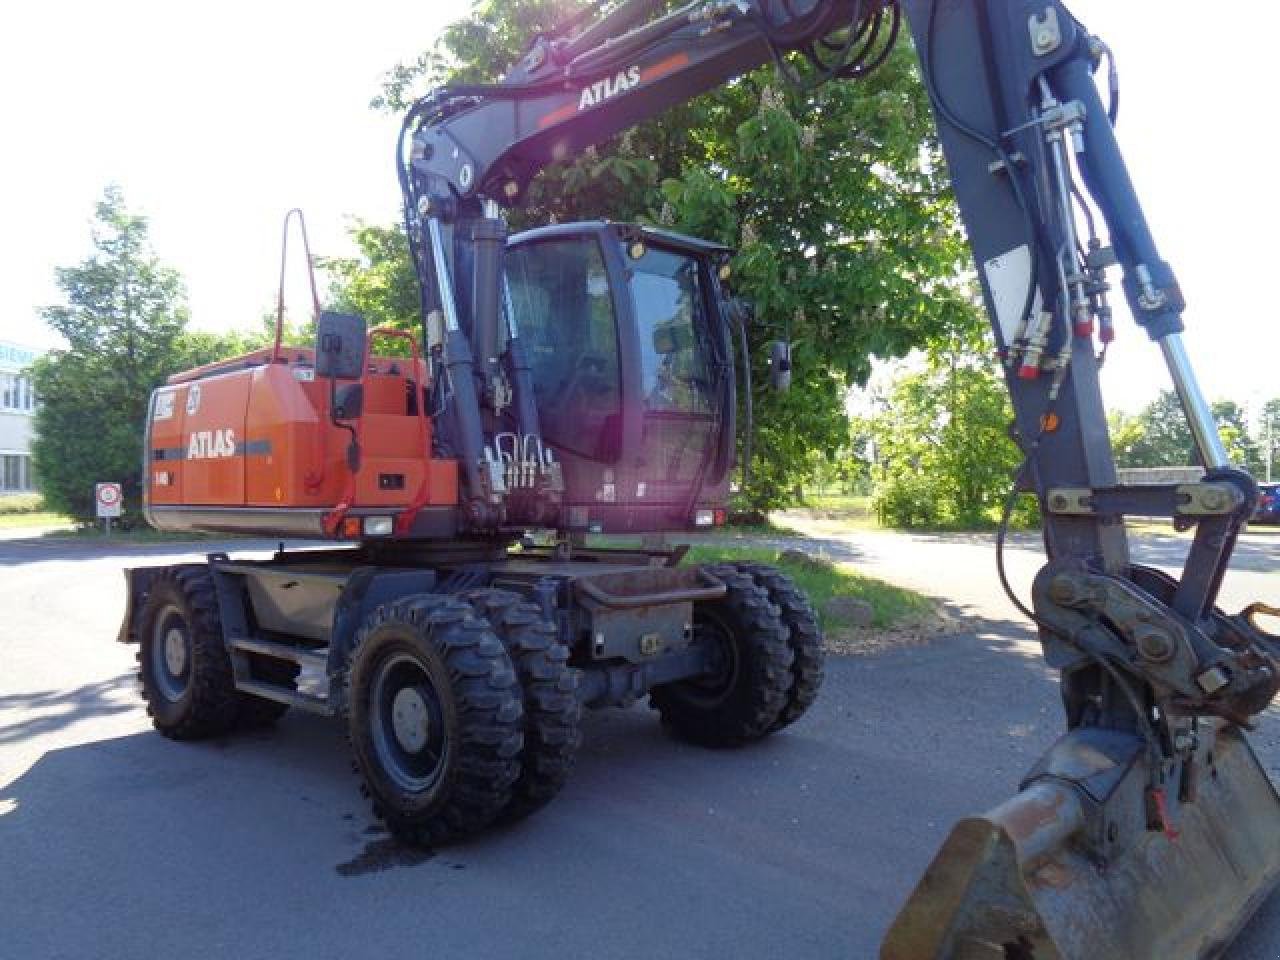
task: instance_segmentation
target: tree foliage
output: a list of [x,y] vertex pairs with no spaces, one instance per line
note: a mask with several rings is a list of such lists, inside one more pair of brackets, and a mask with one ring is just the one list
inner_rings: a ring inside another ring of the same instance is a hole
[[121,481],[125,496],[124,525],[140,522],[142,439],[150,391],[173,372],[248,350],[262,339],[240,334],[188,334],[184,286],[179,272],[160,263],[149,246],[146,219],[129,211],[118,188],[108,187],[96,208],[90,256],[76,266],[58,268],[55,275],[66,302],[41,310],[44,321],[67,341],[67,347],[39,357],[34,367],[34,385],[40,401],[36,413],[32,455],[43,495],[50,508],[88,522],[94,515],[94,482]]
[[880,405],[880,410],[860,426],[872,454],[873,504],[881,523],[901,527],[976,527],[991,523],[1008,493],[1021,456],[1007,433],[1013,414],[1004,381],[989,352],[981,350],[976,328],[968,338],[958,338],[945,348],[930,351],[925,368],[899,376]]
[[1258,477],[1273,479],[1280,478],[1280,397],[1275,397],[1264,404],[1257,432],[1263,468]]
[[[733,287],[756,304],[758,320],[749,334],[755,369],[758,459],[748,500],[758,509],[785,502],[816,451],[833,451],[848,439],[843,394],[868,376],[872,356],[897,357],[969,321],[974,307],[952,281],[969,263],[913,54],[904,41],[882,68],[863,81],[838,81],[803,94],[781,85],[772,68],[762,68],[542,172],[530,186],[523,206],[510,214],[511,227],[599,217],[652,222],[736,247]],[[393,71],[374,107],[399,110],[430,87],[446,82],[494,81],[511,65],[537,32],[549,30],[580,5],[556,0],[480,1],[467,17],[447,27],[433,51]],[[339,303],[387,323],[417,325],[412,275],[398,228],[361,225],[354,233],[361,257],[333,266]],[[763,391],[765,341],[786,337],[794,343],[793,389],[784,396]]]
[[[1200,461],[1179,400],[1175,392],[1166,389],[1137,416],[1116,412],[1109,417],[1113,447],[1118,467],[1147,468],[1197,465]],[[1244,410],[1234,401],[1223,400],[1212,403],[1211,408],[1230,461],[1260,476],[1265,466],[1259,445],[1249,433]]]

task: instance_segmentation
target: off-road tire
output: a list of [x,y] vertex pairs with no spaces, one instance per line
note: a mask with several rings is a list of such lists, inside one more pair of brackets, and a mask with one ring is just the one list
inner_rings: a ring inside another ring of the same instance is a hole
[[[501,641],[470,603],[457,597],[420,594],[378,607],[367,617],[358,632],[347,679],[348,730],[357,769],[375,812],[398,838],[416,845],[429,846],[461,838],[487,827],[509,803],[520,771],[523,713],[516,673]],[[426,691],[438,709],[425,728],[433,738],[438,727],[438,750],[413,752],[395,739],[391,709],[401,690]],[[406,785],[406,768],[439,754],[428,776]],[[398,669],[422,682],[397,686],[390,674]],[[374,704],[376,685],[394,698]]]
[[680,737],[708,747],[734,746],[762,738],[774,729],[787,704],[793,681],[792,667],[794,658],[778,608],[770,603],[767,589],[757,585],[753,577],[728,564],[705,568],[727,586],[727,594],[718,600],[698,602],[694,605],[694,636],[716,636],[726,648],[730,667],[722,676],[684,680],[655,687],[650,694],[650,704],[659,711],[664,726]]
[[[139,650],[138,655],[140,688],[154,726],[162,734],[175,740],[194,740],[226,733],[236,722],[240,699],[235,689],[231,662],[224,644],[212,579],[206,566],[193,564],[164,568],[153,579],[138,617]],[[171,631],[177,631],[184,649],[184,669],[175,674],[168,671],[163,645]]]
[[770,602],[779,608],[782,622],[789,632],[788,643],[794,657],[791,669],[793,682],[787,701],[773,729],[778,730],[800,718],[816,700],[824,678],[825,653],[823,632],[815,612],[807,596],[788,575],[769,565],[758,563],[739,563],[737,568],[752,577],[756,584],[767,590]]
[[545,619],[539,606],[508,590],[478,589],[467,594],[477,611],[483,613],[502,642],[514,666],[519,681],[524,713],[524,744],[521,773],[513,789],[511,801],[501,815],[504,821],[523,819],[547,804],[559,792],[572,772],[581,739],[582,706],[577,693],[580,680],[580,671],[568,665],[569,650],[559,639],[555,624]]

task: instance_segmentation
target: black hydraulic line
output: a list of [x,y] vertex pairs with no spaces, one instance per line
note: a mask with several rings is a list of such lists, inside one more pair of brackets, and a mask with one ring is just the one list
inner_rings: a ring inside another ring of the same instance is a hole
[[877,56],[868,62],[862,62],[861,56],[856,58],[849,66],[841,70],[838,74],[841,78],[850,79],[859,79],[871,73],[877,69],[888,59],[896,45],[897,40],[901,30],[902,22],[901,8],[895,4],[892,9],[891,17],[890,34]]
[[754,442],[753,385],[749,344],[744,313],[742,310],[735,310],[740,346],[740,354],[743,373],[744,417],[745,417],[742,486],[744,492],[750,484]]
[[631,31],[664,6],[663,0],[627,0],[575,37],[559,45],[555,55],[568,61],[612,38]]
[[1039,263],[1035,253],[1043,242],[1020,181],[1014,161],[996,136],[989,136],[962,120],[951,109],[937,87],[934,72],[937,12],[939,3],[930,6],[926,28],[926,49],[921,59],[921,70],[929,97],[939,115],[965,136],[988,147],[999,159],[1025,221],[1030,252],[1030,274],[1027,292],[1018,326],[1024,326],[1034,309],[1035,295],[1039,285]]
[[614,39],[609,40],[597,47],[583,52],[566,66],[565,80],[579,80],[611,71],[638,53],[689,24],[696,4],[690,3],[661,18]]

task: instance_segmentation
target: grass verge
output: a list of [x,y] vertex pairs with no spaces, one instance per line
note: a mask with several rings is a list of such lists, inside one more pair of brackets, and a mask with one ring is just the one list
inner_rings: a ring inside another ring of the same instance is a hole
[[214,540],[219,541],[241,539],[237,534],[209,534],[197,532],[183,532],[161,531],[146,527],[123,530],[116,528],[107,536],[100,525],[91,526],[81,526],[49,531],[42,536],[47,539],[72,539],[113,543],[188,542]]
[[0,498],[0,516],[14,514],[27,514],[40,512],[45,509],[42,497],[38,494],[2,494]]
[[848,596],[863,601],[872,608],[872,626],[883,629],[896,628],[937,618],[936,604],[922,595],[858,573],[850,563],[801,562],[782,557],[779,550],[757,547],[696,545],[690,549],[685,563],[704,564],[723,562],[760,562],[774,565],[792,577],[810,598],[825,629],[840,630],[854,626],[826,609],[830,600]]
[[71,519],[63,515],[48,511],[32,511],[28,512],[0,512],[0,529],[42,528],[47,527],[65,526],[71,523]]

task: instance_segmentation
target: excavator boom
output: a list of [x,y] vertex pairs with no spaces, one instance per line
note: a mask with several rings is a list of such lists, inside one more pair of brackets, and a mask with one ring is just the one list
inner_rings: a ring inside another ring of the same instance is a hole
[[[1025,458],[1015,485],[1040,501],[1046,558],[1029,603],[1015,599],[1039,632],[1048,665],[1060,671],[1067,731],[1020,784],[1021,793],[996,810],[958,825],[889,933],[885,958],[1185,958],[1215,956],[1271,888],[1280,870],[1280,803],[1242,734],[1280,687],[1276,641],[1243,615],[1229,616],[1215,606],[1235,542],[1257,499],[1254,480],[1230,464],[1181,339],[1185,300],[1148,227],[1093,74],[1109,51],[1057,0],[698,0],[671,10],[656,0],[629,0],[574,35],[542,38],[496,83],[437,89],[407,112],[399,153],[408,235],[421,281],[424,316],[438,327],[456,393],[452,416],[470,497],[486,501],[476,468],[489,457],[485,407],[500,372],[487,347],[501,341],[502,224],[496,207],[519,203],[538,170],[771,60],[791,83],[858,78],[876,66],[909,22],[1016,415],[1014,436]],[[1117,482],[1099,381],[1099,353],[1114,337],[1108,275],[1117,268],[1130,312],[1160,349],[1206,470],[1202,483],[1127,488]],[[1130,515],[1174,518],[1196,530],[1184,568],[1177,578],[1132,563],[1123,520]],[[521,431],[538,435],[537,410],[527,403]]]

